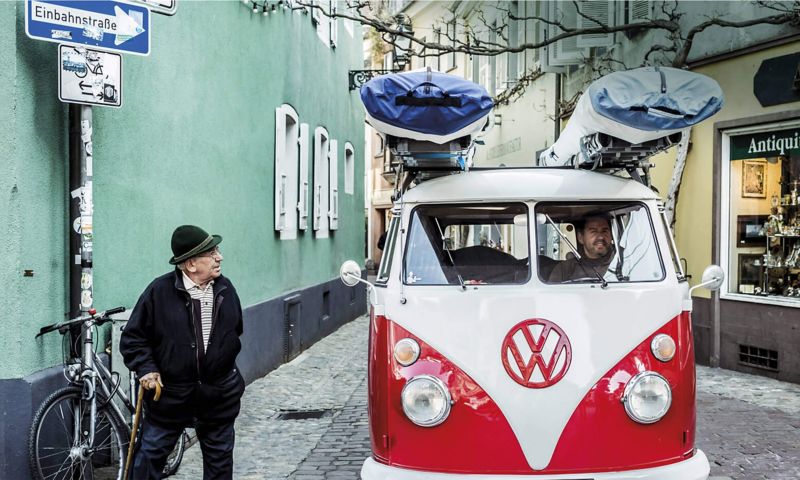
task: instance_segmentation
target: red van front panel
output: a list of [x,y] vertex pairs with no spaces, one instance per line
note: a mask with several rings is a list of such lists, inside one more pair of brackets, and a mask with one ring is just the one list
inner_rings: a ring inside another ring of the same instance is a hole
[[[435,472],[485,474],[581,473],[641,469],[680,461],[694,450],[694,367],[689,314],[685,311],[650,336],[606,374],[585,396],[562,433],[550,464],[543,471],[531,469],[507,420],[494,401],[467,374],[420,339],[382,316],[374,316],[371,323],[369,384],[370,392],[370,429],[373,453],[377,461],[398,467]],[[664,418],[652,425],[640,425],[628,417],[620,400],[626,383],[634,374],[647,370],[658,372],[668,380],[673,389],[672,407]],[[404,414],[400,401],[402,388],[410,378],[422,374],[434,375],[448,386],[454,403],[449,416],[441,425],[426,428],[415,425]],[[400,366],[393,358],[392,346],[402,338],[414,338],[421,346],[419,361],[408,367]],[[652,336],[667,332],[677,343],[676,357],[669,362],[659,362],[650,351]]]

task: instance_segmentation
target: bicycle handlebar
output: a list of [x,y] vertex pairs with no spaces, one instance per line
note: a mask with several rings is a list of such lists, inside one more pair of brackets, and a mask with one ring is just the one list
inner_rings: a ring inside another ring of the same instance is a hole
[[36,338],[50,332],[58,330],[62,334],[66,332],[67,328],[72,325],[82,323],[91,320],[95,320],[95,324],[99,326],[110,321],[114,322],[110,317],[110,315],[126,311],[126,307],[117,307],[105,311],[99,312],[86,316],[61,322],[41,328],[39,333],[34,337]]

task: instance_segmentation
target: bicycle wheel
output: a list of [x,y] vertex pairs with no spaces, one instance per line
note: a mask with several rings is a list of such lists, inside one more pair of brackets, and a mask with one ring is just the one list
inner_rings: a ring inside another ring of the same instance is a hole
[[185,446],[188,435],[184,429],[181,435],[173,450],[169,456],[163,472],[163,477],[167,477],[176,473],[180,465],[185,450]]
[[[78,387],[66,387],[51,394],[40,406],[31,425],[28,445],[29,463],[34,480],[69,480],[76,478],[99,480],[121,479],[125,464],[130,433],[125,424],[108,405],[96,409],[94,446],[90,451],[88,444],[88,424],[90,417],[91,402],[82,400],[82,389]],[[99,395],[95,402],[99,407],[104,401]]]

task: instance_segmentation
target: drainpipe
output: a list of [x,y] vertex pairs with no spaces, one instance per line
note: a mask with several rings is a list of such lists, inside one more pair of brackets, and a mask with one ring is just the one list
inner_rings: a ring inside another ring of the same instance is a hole
[[[92,308],[93,302],[92,235],[92,215],[93,211],[92,194],[92,106],[69,104],[69,216],[68,223],[69,253],[68,261],[69,267],[69,319],[77,318]],[[80,325],[72,328],[71,356],[78,358],[81,354],[81,345],[78,341],[81,329]]]

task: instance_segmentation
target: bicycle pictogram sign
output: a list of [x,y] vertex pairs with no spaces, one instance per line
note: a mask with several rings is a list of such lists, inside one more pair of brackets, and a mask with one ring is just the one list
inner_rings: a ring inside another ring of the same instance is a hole
[[542,319],[530,319],[519,323],[508,332],[503,343],[501,356],[505,368],[510,377],[519,384],[528,388],[546,388],[556,383],[562,379],[568,370],[571,362],[571,347],[568,337],[562,329],[552,322]]

